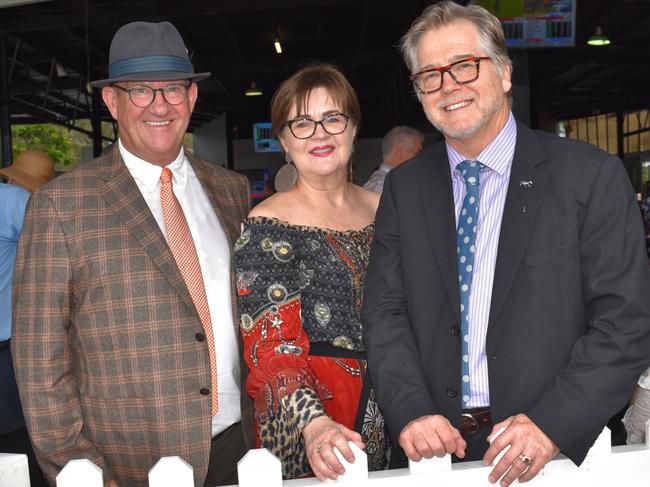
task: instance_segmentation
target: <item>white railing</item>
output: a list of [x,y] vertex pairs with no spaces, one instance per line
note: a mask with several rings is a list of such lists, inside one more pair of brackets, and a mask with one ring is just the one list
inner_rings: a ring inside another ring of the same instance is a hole
[[[648,487],[650,483],[650,419],[646,424],[646,444],[611,447],[611,432],[606,428],[591,449],[582,465],[578,468],[569,460],[561,456],[549,462],[530,484],[541,487],[610,487],[614,486],[635,487]],[[483,466],[481,462],[467,462],[452,465],[450,456],[417,462],[409,462],[409,468],[368,473],[366,454],[350,443],[356,458],[355,464],[349,464],[339,455],[347,471],[334,483],[368,487],[427,487],[433,485],[451,487],[494,487],[487,479],[492,467]],[[250,450],[238,463],[239,487],[313,487],[323,485],[315,478],[282,481],[280,461],[265,449]],[[158,461],[149,473],[149,487],[194,487],[192,467],[178,457],[164,457]],[[71,460],[57,477],[57,487],[103,487],[102,470],[87,460]],[[0,487],[30,487],[26,455],[0,454]]]
[[30,487],[30,483],[27,456],[23,454],[0,453],[0,487]]

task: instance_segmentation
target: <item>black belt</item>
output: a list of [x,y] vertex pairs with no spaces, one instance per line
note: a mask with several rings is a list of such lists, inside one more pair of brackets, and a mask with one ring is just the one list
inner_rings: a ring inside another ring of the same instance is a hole
[[350,350],[333,346],[332,344],[324,342],[319,342],[311,343],[310,341],[310,351],[309,355],[314,356],[321,356],[341,358],[349,358],[361,360],[366,360],[366,355],[365,351],[360,351]]
[[490,408],[475,408],[477,409],[462,410],[461,430],[462,434],[469,435],[475,434],[484,428],[492,425]]

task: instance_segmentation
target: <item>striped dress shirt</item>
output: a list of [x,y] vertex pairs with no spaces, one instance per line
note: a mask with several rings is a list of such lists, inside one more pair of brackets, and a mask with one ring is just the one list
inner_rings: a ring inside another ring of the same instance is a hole
[[[468,408],[485,407],[490,405],[488,369],[485,346],[500,230],[514,153],[517,133],[515,120],[511,112],[508,119],[502,129],[492,142],[486,146],[476,159],[485,166],[480,174],[479,213],[477,226],[476,243],[469,309],[469,366],[471,393]],[[468,159],[447,144],[447,152],[451,171],[456,220],[457,224],[466,190],[462,176],[456,167],[462,161]]]

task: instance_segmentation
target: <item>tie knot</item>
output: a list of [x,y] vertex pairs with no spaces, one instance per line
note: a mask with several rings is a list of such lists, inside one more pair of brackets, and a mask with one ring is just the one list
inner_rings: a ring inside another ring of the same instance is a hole
[[172,181],[172,174],[171,170],[167,167],[164,167],[161,174],[160,178],[161,184],[170,184]]
[[471,161],[465,160],[457,165],[457,167],[461,174],[466,184],[473,185],[478,185],[480,181],[480,170],[484,165],[475,160]]

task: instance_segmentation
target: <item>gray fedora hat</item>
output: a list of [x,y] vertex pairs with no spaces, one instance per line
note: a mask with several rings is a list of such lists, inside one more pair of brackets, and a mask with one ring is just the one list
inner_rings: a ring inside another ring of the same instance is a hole
[[181,80],[187,79],[197,81],[208,77],[211,73],[195,73],[182,38],[176,28],[169,22],[152,23],[139,21],[127,24],[118,29],[113,38],[110,48],[109,59],[108,78],[91,82],[92,87],[101,88],[117,81],[148,81]]

